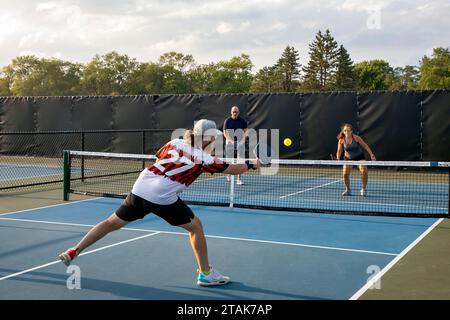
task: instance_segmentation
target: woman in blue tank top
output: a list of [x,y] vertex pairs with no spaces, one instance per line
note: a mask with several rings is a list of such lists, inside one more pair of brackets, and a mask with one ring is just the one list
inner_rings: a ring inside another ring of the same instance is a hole
[[[337,150],[336,157],[339,161],[342,151],[344,148],[344,159],[354,161],[365,160],[364,155],[362,148],[364,148],[370,156],[371,160],[375,162],[376,158],[369,146],[364,142],[362,138],[352,133],[352,126],[349,124],[344,124],[341,126],[341,130],[337,137],[338,139],[338,145]],[[351,165],[344,165],[343,170],[343,178],[345,186],[345,191],[341,194],[344,196],[350,195],[350,174],[352,167]],[[361,196],[366,196],[366,189],[368,178],[368,171],[367,166],[359,165],[358,167],[361,174],[362,182],[362,187],[360,192]]]

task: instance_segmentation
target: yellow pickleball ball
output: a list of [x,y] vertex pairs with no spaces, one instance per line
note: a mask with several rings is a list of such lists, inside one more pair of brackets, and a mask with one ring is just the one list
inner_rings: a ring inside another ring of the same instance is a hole
[[283,142],[285,146],[289,146],[288,147],[292,144],[292,140],[289,138],[285,138]]

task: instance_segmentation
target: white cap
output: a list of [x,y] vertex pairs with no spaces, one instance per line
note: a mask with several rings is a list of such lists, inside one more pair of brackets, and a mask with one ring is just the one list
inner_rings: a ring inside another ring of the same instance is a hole
[[211,137],[215,137],[222,134],[222,132],[216,128],[216,125],[214,121],[206,119],[201,119],[195,123],[193,130],[194,135],[196,136]]

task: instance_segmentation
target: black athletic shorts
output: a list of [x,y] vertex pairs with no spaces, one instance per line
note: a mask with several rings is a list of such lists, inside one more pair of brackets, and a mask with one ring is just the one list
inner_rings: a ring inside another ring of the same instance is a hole
[[364,160],[365,160],[365,157],[363,153],[359,154],[361,155],[355,157],[354,159],[350,159],[346,157],[345,156],[345,160],[355,161]]
[[116,212],[116,215],[121,219],[129,222],[144,218],[148,213],[153,213],[166,221],[173,226],[189,223],[195,216],[191,209],[179,198],[175,203],[167,205],[156,204],[148,201],[136,195],[130,193]]

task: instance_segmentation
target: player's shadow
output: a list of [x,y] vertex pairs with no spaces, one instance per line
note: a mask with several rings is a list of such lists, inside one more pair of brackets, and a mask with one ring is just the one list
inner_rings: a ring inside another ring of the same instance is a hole
[[[108,280],[90,278],[83,276],[81,278],[80,289],[68,290],[66,283],[70,274],[60,274],[51,272],[33,271],[25,274],[10,278],[8,281],[16,281],[30,285],[34,288],[40,284],[43,284],[42,290],[29,290],[29,295],[24,294],[26,287],[17,287],[20,292],[14,293],[12,285],[8,291],[14,296],[20,294],[21,299],[51,299],[60,300],[69,299],[74,300],[97,299],[101,300],[118,299],[169,300],[246,300],[257,299],[284,300],[288,299],[303,300],[321,300],[325,298],[319,297],[295,294],[254,287],[246,285],[240,282],[232,282],[224,286],[217,286],[213,288],[203,287],[197,287],[194,283],[192,287],[170,286],[175,290],[169,290],[140,285]],[[17,269],[0,268],[0,277],[22,271]]]
[[[51,272],[33,271],[25,274],[10,278],[9,281],[15,281],[22,282],[34,288],[40,284],[43,284],[42,289],[37,291],[29,290],[29,296],[26,295],[27,290],[22,287],[16,289],[21,292],[13,293],[14,288],[11,285],[8,291],[17,297],[19,294],[21,299],[47,299],[62,300],[66,299],[75,300],[79,299],[84,300],[88,299],[93,300],[126,299],[161,300],[201,300],[212,299],[214,298],[199,291],[195,293],[186,293],[175,290],[167,290],[146,286],[115,281],[92,278],[81,276],[80,289],[76,289],[68,290],[66,283],[71,274],[60,274]],[[13,269],[0,268],[0,277],[22,271]]]
[[[260,300],[268,299],[269,300],[285,300],[289,299],[300,300],[323,300],[327,298],[321,297],[304,295],[300,294],[289,293],[256,287],[247,285],[241,282],[237,282],[233,281],[226,285],[221,286],[207,287],[202,287],[201,290],[212,293],[215,295],[214,299],[247,300],[251,299]],[[175,288],[186,289],[191,289],[195,290],[197,289],[176,286]]]

